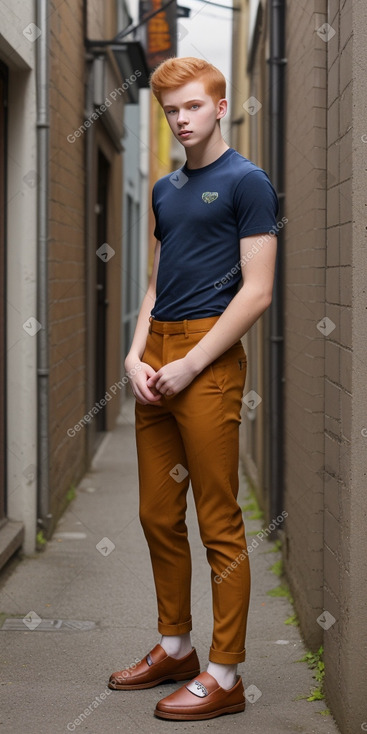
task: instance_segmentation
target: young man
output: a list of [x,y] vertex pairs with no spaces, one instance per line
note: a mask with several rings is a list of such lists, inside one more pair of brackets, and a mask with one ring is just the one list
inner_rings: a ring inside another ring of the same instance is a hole
[[[149,547],[157,595],[160,641],[137,666],[110,675],[109,688],[125,690],[151,687],[165,680],[193,680],[156,704],[155,716],[168,719],[200,720],[245,710],[244,687],[236,665],[245,660],[245,638],[250,586],[250,574],[242,514],[237,502],[240,412],[246,373],[246,356],[240,339],[271,303],[275,265],[278,199],[266,173],[228,146],[221,134],[220,121],[226,114],[225,79],[219,70],[202,60],[190,57],[167,59],[152,73],[151,88],[163,109],[172,132],[185,149],[187,161],[178,171],[159,180],[153,188],[156,245],[154,263],[149,286],[142,304],[132,345],[125,362],[127,372],[139,362],[140,367],[130,382],[136,401],[136,432],[140,493],[140,518]],[[186,497],[190,479],[197,512],[200,532],[211,570],[214,627],[207,671],[202,672],[189,634],[192,628],[190,602],[191,561],[185,521]]]

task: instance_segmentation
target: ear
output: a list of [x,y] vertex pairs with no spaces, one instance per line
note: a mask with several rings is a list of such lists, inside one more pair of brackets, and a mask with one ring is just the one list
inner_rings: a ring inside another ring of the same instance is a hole
[[217,107],[217,119],[221,119],[222,118],[226,115],[228,107],[228,103],[226,99],[225,98],[218,100]]

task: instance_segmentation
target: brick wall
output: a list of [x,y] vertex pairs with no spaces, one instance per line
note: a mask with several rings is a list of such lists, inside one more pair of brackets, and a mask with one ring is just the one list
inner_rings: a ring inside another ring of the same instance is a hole
[[365,440],[362,432],[366,422],[365,366],[367,362],[366,291],[367,262],[365,257],[366,239],[365,205],[366,139],[366,57],[364,36],[367,19],[367,9],[364,3],[352,3],[347,0],[332,0],[328,8],[328,21],[335,34],[327,45],[329,77],[328,90],[327,187],[328,191],[326,313],[336,326],[328,337],[325,366],[326,391],[325,396],[325,478],[324,607],[336,620],[324,634],[327,698],[342,732],[359,731],[367,726],[365,703],[367,631],[365,596],[367,577],[367,565],[365,543],[366,512],[365,493],[367,470]]
[[325,236],[326,214],[325,178],[326,158],[326,43],[314,32],[326,19],[326,2],[287,2],[286,50],[287,60],[285,195],[285,215],[290,219],[285,229],[285,286],[284,297],[285,319],[285,507],[289,516],[286,523],[285,564],[304,635],[309,646],[315,648],[322,642],[322,630],[316,621],[322,609],[323,601],[323,501],[324,467],[324,370],[325,338],[316,325],[325,317]]
[[59,510],[58,504],[71,484],[79,479],[85,468],[85,431],[79,431],[71,442],[66,432],[68,428],[74,426],[85,413],[85,281],[84,202],[85,190],[84,145],[80,140],[73,144],[67,141],[67,136],[82,124],[84,117],[84,54],[83,31],[83,2],[66,2],[59,4],[54,1],[50,15],[50,144],[49,255],[50,415],[50,490],[52,494],[52,509],[55,515]]
[[352,198],[351,194],[352,166],[352,38],[351,3],[329,2],[328,22],[335,34],[327,44],[328,58],[328,88],[327,185],[328,207],[327,230],[326,313],[335,326],[326,341],[325,368],[325,510],[324,521],[325,533],[324,556],[325,571],[324,608],[338,620],[326,633],[328,689],[338,689],[338,679],[340,672],[340,614],[342,604],[340,578],[348,565],[348,540],[345,536],[349,524],[343,516],[342,495],[349,492],[348,461],[351,430],[351,387],[352,327],[352,299],[351,278],[352,252]]

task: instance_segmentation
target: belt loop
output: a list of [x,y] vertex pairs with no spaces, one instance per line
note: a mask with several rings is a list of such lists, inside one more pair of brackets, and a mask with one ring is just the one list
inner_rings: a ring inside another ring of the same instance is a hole
[[149,334],[153,333],[152,332],[152,316],[149,316]]
[[183,323],[184,323],[184,328],[185,338],[187,338],[189,337],[188,330],[188,321],[186,318]]

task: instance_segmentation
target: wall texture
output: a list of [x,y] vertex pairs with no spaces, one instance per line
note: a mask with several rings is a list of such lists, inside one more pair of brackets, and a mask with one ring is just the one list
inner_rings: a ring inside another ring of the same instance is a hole
[[326,313],[334,324],[328,338],[325,365],[325,503],[324,522],[324,608],[332,617],[330,626],[324,633],[327,698],[343,734],[367,728],[365,699],[367,672],[367,624],[366,605],[367,561],[365,533],[367,515],[366,502],[366,481],[367,473],[366,430],[367,304],[366,291],[367,269],[366,246],[366,191],[367,102],[365,30],[367,26],[367,7],[363,1],[335,0],[328,4],[328,22],[335,34],[327,45],[328,67],[328,95],[327,177],[328,205],[327,234]]
[[72,4],[65,2],[61,4],[55,3],[50,18],[50,144],[49,259],[50,407],[50,485],[53,496],[53,512],[57,514],[57,503],[64,495],[71,482],[80,476],[84,469],[85,443],[85,430],[78,433],[71,441],[66,432],[69,427],[75,425],[85,413],[85,236],[84,203],[85,195],[84,146],[80,140],[73,144],[67,141],[67,136],[80,126],[84,119],[84,51],[82,2]]
[[325,239],[326,213],[325,174],[326,162],[326,73],[327,45],[315,31],[326,19],[326,2],[315,1],[306,3],[288,2],[286,19],[287,65],[285,192],[285,215],[290,219],[285,228],[285,291],[284,296],[285,372],[285,507],[289,515],[286,522],[286,567],[304,634],[309,645],[315,648],[322,642],[322,629],[316,621],[323,607],[323,497],[324,475],[324,404],[325,398],[324,363],[327,340],[317,326],[325,316],[326,262]]

